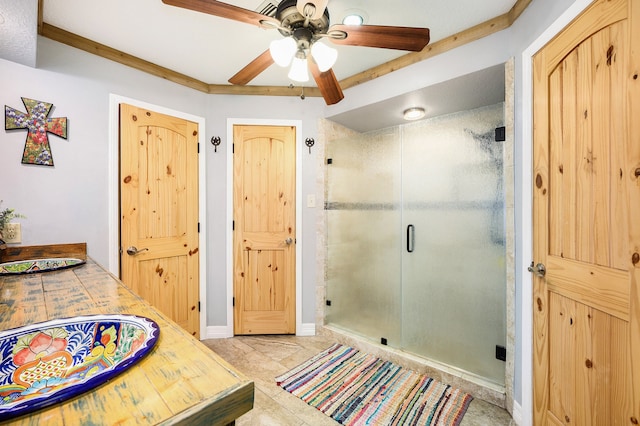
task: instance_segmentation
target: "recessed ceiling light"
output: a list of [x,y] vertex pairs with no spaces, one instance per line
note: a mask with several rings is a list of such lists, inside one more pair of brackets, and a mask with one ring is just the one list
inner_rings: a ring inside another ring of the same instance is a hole
[[346,10],[345,10],[342,21],[343,25],[363,25],[367,21],[368,17],[365,11],[357,8],[351,8]]
[[342,22],[343,22],[344,25],[362,25],[364,21],[363,17],[361,15],[357,14],[350,14],[346,16],[345,16]]
[[406,109],[403,113],[403,118],[406,120],[416,120],[424,117],[425,115],[425,109],[420,107],[413,107]]

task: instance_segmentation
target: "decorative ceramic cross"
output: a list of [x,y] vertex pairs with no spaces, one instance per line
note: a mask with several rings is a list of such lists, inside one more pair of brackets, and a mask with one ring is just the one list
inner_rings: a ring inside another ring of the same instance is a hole
[[47,133],[52,133],[65,139],[67,138],[67,118],[47,118],[50,112],[53,104],[22,97],[22,100],[27,110],[26,114],[5,105],[5,130],[26,129],[28,130],[22,161],[23,164],[31,164],[53,166],[53,160]]

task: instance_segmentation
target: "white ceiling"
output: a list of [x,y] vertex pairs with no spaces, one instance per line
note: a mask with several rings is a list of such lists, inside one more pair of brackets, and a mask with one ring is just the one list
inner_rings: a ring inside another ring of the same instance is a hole
[[[275,30],[266,30],[247,24],[167,5],[158,0],[44,0],[43,20],[47,23],[209,84],[227,84],[228,79],[268,48],[269,42],[282,36]],[[431,29],[431,43],[508,12],[516,1],[512,0],[330,0],[328,6],[332,24],[339,23],[350,9],[364,11],[365,24],[426,27]],[[333,45],[339,50],[338,60],[333,69],[339,81],[405,54],[406,52],[375,48]],[[290,84],[285,69],[273,65],[252,81],[250,85],[286,86]],[[265,0],[234,0],[227,3],[254,11],[259,10]],[[312,78],[308,85],[315,85]]]
[[425,108],[425,118],[436,117],[460,111],[470,110],[485,106],[496,104],[505,101],[505,70],[504,65],[498,65],[456,78],[418,90],[355,109],[327,117],[329,119],[359,132],[365,132],[381,129],[406,123],[403,117],[403,111],[409,108],[417,106]]

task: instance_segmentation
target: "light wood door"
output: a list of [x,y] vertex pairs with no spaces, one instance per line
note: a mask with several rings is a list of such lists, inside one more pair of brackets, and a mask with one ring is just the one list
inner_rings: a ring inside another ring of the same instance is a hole
[[296,207],[295,186],[296,154],[295,147],[296,135],[294,127],[282,126],[234,125],[234,250],[234,334],[295,334],[295,283]]
[[199,272],[198,203],[198,125],[193,122],[124,104],[120,108],[121,271],[121,280],[130,288],[197,338],[199,338]]
[[546,265],[546,276],[533,275],[534,354],[534,424],[539,425],[637,425],[640,420],[640,82],[640,0],[597,0],[534,57],[534,262]]

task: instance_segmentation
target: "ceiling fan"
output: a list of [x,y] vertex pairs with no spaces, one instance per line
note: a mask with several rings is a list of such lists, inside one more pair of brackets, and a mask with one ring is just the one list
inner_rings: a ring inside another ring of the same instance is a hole
[[341,88],[331,67],[337,58],[337,51],[320,41],[325,38],[336,44],[413,51],[421,51],[429,42],[430,37],[428,28],[371,25],[330,25],[329,14],[327,7],[328,0],[282,0],[278,6],[274,18],[260,13],[214,0],[161,0],[166,4],[254,25],[268,29],[277,29],[285,38],[272,42],[269,48],[229,79],[230,84],[245,85],[274,63],[283,66],[291,65],[289,76],[292,80],[301,81],[308,79],[307,65],[325,101],[329,105],[337,103],[344,98]]

